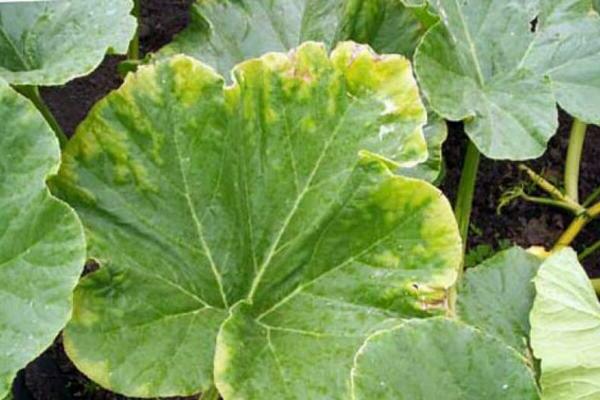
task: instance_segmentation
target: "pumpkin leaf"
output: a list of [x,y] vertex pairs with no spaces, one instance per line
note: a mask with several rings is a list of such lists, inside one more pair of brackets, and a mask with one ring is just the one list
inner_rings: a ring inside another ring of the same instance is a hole
[[92,4],[84,0],[63,0],[57,1],[0,4],[0,77],[15,85],[58,85],[63,84],[75,78],[89,74],[99,65],[107,51],[126,53],[129,42],[135,31],[135,19],[129,14],[133,5],[130,0],[95,0]]
[[[411,57],[422,36],[437,20],[425,2],[397,0],[388,1],[374,0],[361,1],[347,0],[334,0],[270,1],[262,0],[250,2],[227,1],[196,1],[191,7],[191,20],[189,26],[158,53],[158,59],[178,54],[190,55],[213,66],[224,76],[228,76],[230,69],[238,62],[272,51],[287,51],[307,40],[322,41],[331,49],[339,40],[352,40],[368,44],[380,53],[399,54]],[[430,158],[425,163],[398,170],[401,174],[433,182],[440,176],[442,168],[441,150],[448,132],[442,119],[433,113],[428,113],[429,123],[425,130]]]
[[519,160],[537,157],[543,153],[547,143],[558,127],[555,102],[550,85],[544,77],[521,67],[521,63],[534,39],[534,33],[530,32],[531,11],[518,0],[498,1],[488,0],[474,1],[436,0],[435,7],[441,17],[440,22],[426,33],[415,55],[415,69],[423,90],[433,109],[446,119],[465,122],[465,131],[480,151],[490,158]]
[[[333,398],[346,393],[353,354],[373,328],[404,316],[425,316],[445,312],[446,290],[453,284],[461,257],[460,239],[450,206],[440,192],[425,182],[394,176],[388,168],[423,160],[426,150],[422,132],[426,114],[408,61],[400,56],[378,56],[365,46],[344,41],[329,57],[323,45],[309,42],[288,54],[274,53],[239,64],[234,70],[234,84],[224,87],[224,79],[210,68],[184,55],[142,67],[93,109],[67,147],[55,190],[77,209],[88,231],[90,256],[100,261],[101,269],[83,280],[76,293],[74,317],[65,332],[65,349],[78,368],[104,387],[132,396],[164,396],[193,394],[215,383],[224,397],[258,392],[281,399],[290,384],[303,387],[293,398],[314,398],[324,385]],[[320,350],[324,352],[318,360],[309,359]],[[305,347],[286,345],[292,341],[304,343]],[[259,356],[260,362],[247,366]]]
[[32,104],[9,87],[7,83],[0,80],[0,117],[3,122],[0,126],[0,279],[6,283],[0,295],[0,399],[8,394],[15,374],[48,347],[69,319],[72,306],[72,293],[85,263],[85,246],[82,226],[74,212],[65,204],[50,195],[45,183],[46,177],[57,172],[60,157],[58,142],[50,129]]
[[448,136],[448,129],[446,121],[433,112],[428,111],[428,123],[423,129],[424,136],[427,143],[428,153],[428,157],[426,161],[417,165],[406,168],[406,167],[398,169],[397,173],[401,175],[420,179],[437,184],[443,177],[444,163],[442,151],[442,147]]
[[514,247],[497,254],[476,267],[467,270],[460,285],[457,303],[458,314],[461,320],[481,330],[502,340],[507,344],[522,353],[528,353],[528,340],[530,331],[529,316],[535,295],[533,280],[541,263],[539,258],[518,247]]
[[350,40],[368,44],[381,53],[398,53],[410,58],[424,32],[438,20],[429,11],[425,3],[399,0],[384,1],[380,0],[357,1],[353,0],[304,0],[296,1],[286,0],[273,2],[268,0],[246,1],[209,1],[197,0],[192,4],[190,25],[170,43],[159,51],[159,57],[167,57],[178,54],[190,55],[213,66],[225,77],[234,65],[246,59],[259,56],[269,51],[287,51],[306,41],[314,40],[326,43],[330,49],[339,41]]
[[600,368],[600,307],[594,290],[584,270],[578,262],[576,253],[571,248],[566,248],[549,257],[541,266],[534,282],[537,293],[531,313],[531,343],[535,356],[541,360],[541,385],[544,399],[571,399],[575,400],[599,398],[600,394],[599,374]]
[[533,373],[527,366],[523,357],[500,341],[473,328],[450,320],[433,318],[424,320],[412,320],[391,329],[383,330],[370,336],[357,354],[352,374],[353,399],[409,400],[414,399],[428,400],[531,399],[539,398]]
[[570,114],[588,123],[600,124],[600,110],[597,106],[600,102],[600,38],[600,17],[596,11],[592,11],[592,0],[553,0],[544,2],[538,17],[537,35],[532,43],[522,64],[526,68],[549,77],[558,103]]
[[549,0],[544,2],[515,0],[496,2],[492,0],[474,1],[436,0],[433,7],[441,17],[440,22],[425,35],[415,55],[415,69],[424,92],[434,110],[447,119],[456,121],[464,120],[466,132],[482,153],[491,158],[519,160],[537,157],[542,154],[549,139],[557,129],[557,112],[554,103],[558,102],[567,112],[587,123],[600,123],[600,110],[595,106],[600,100],[600,44],[597,39],[600,34],[600,16],[593,9],[592,0]]

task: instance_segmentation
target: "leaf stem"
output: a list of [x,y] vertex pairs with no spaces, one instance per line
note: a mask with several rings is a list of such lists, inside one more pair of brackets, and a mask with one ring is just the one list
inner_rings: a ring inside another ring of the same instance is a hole
[[578,214],[579,213],[585,213],[585,208],[580,205],[580,204],[564,194],[557,188],[541,176],[525,165],[521,164],[518,168],[527,173],[527,174],[534,183],[549,194],[554,198],[567,205],[574,210],[579,210]]
[[581,207],[577,206],[557,200],[552,199],[543,197],[530,196],[524,193],[519,196],[526,201],[538,204],[562,208],[575,214],[575,215],[579,215],[582,211]]
[[131,41],[129,47],[127,55],[129,60],[138,60],[140,57],[140,47],[139,38],[140,26],[141,4],[140,0],[134,0],[134,6],[132,11],[132,15],[136,18],[137,22],[136,30],[134,36]]
[[600,280],[599,278],[595,278],[590,280],[594,289],[596,293],[596,294],[600,294]]
[[218,400],[220,399],[220,395],[218,391],[214,385],[207,390],[203,392],[199,398],[199,400]]
[[455,214],[458,224],[459,230],[463,243],[463,249],[466,249],[471,214],[476,181],[480,160],[480,153],[473,142],[469,141],[463,165],[455,207]]
[[591,195],[587,197],[582,205],[583,207],[587,207],[591,205],[600,195],[600,187],[598,187]]
[[51,111],[46,104],[40,94],[37,86],[16,86],[15,89],[23,95],[33,102],[33,103],[43,116],[56,135],[59,141],[61,149],[65,147],[68,141],[68,138],[55,118]]
[[594,244],[587,248],[580,254],[579,259],[581,261],[582,261],[592,254],[598,250],[600,250],[600,240],[594,243]]
[[600,216],[600,202],[598,202],[576,218],[558,240],[553,249],[553,251],[559,250],[570,245],[587,224],[594,219]]
[[572,125],[570,136],[564,175],[565,187],[567,196],[576,202],[579,202],[579,197],[578,186],[580,169],[582,153],[587,129],[587,124],[575,118]]
[[587,214],[582,214],[573,221],[567,229],[560,237],[554,246],[552,250],[553,252],[569,246],[572,245],[571,244],[577,236],[589,222],[591,220]]
[[[466,249],[475,188],[478,170],[481,156],[479,151],[473,143],[469,140],[463,164],[456,202],[454,210],[463,244],[463,254]],[[464,267],[464,260],[458,271],[456,280],[453,286],[449,289],[448,296],[448,309],[449,317],[456,317],[457,288],[462,278]]]

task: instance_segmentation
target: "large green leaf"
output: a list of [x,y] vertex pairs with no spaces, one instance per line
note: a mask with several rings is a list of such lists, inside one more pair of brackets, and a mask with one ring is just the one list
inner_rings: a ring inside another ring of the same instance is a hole
[[10,4],[0,3],[0,76],[12,84],[21,85],[59,85],[79,76],[83,76],[93,71],[102,60],[107,50],[124,53],[135,31],[135,19],[129,15],[133,3],[129,0],[61,0]]
[[423,33],[438,20],[427,12],[427,6],[418,2],[399,0],[243,0],[196,0],[191,7],[191,20],[189,26],[170,43],[160,51],[159,56],[168,56],[181,53],[193,56],[213,66],[225,76],[235,64],[245,59],[259,56],[270,51],[286,51],[308,40],[324,41],[330,48],[341,40],[352,40],[369,44],[379,53],[396,53],[411,56]]
[[557,101],[568,113],[588,123],[600,124],[600,55],[600,17],[592,8],[592,0],[548,0],[543,3],[538,19],[537,37],[531,44],[522,66],[550,77]]
[[0,399],[7,394],[16,372],[38,355],[50,344],[69,319],[72,305],[72,293],[85,262],[85,245],[82,227],[74,212],[66,205],[50,195],[45,185],[45,178],[57,171],[60,157],[58,143],[55,136],[32,104],[14,91],[4,82],[0,80],[0,152],[0,280],[4,283],[0,292]]
[[413,320],[394,328],[378,332],[371,336],[357,354],[352,374],[353,399],[360,400],[441,400],[479,400],[483,399],[498,400],[522,400],[539,398],[533,373],[527,366],[523,357],[500,341],[468,326],[448,320],[435,318],[424,320]]
[[501,252],[474,268],[468,269],[460,285],[457,307],[459,316],[463,321],[503,340],[517,350],[525,353],[528,348],[528,340],[530,331],[529,316],[535,294],[533,280],[541,262],[539,258],[518,247]]
[[100,261],[101,269],[83,280],[76,293],[75,315],[65,334],[66,351],[81,370],[103,386],[134,396],[190,394],[206,388],[213,383],[213,354],[217,385],[227,400],[261,393],[261,398],[343,398],[354,352],[373,329],[399,317],[444,313],[446,289],[452,285],[460,259],[461,244],[449,204],[439,191],[425,182],[394,176],[387,168],[422,159],[426,152],[421,130],[426,115],[408,61],[400,56],[378,56],[365,46],[344,42],[328,57],[324,46],[308,42],[289,54],[274,53],[242,63],[234,69],[235,83],[224,88],[224,79],[199,62],[182,55],[144,67],[93,109],[67,147],[56,190],[76,207],[88,231],[90,255]]
[[531,343],[535,356],[541,360],[541,383],[544,400],[567,399],[571,400],[596,399],[600,397],[600,306],[593,288],[585,272],[578,262],[576,253],[571,249],[567,248],[553,255],[542,264],[535,280],[537,294],[531,314]]
[[[397,0],[276,0],[232,1],[197,0],[192,6],[190,25],[158,53],[159,58],[180,54],[190,55],[215,67],[226,78],[231,68],[238,62],[272,51],[286,51],[307,40],[322,41],[332,48],[339,40],[353,40],[368,44],[380,53],[399,54],[411,57],[419,41],[429,27],[437,22],[437,18],[428,12],[428,6],[421,1]],[[434,182],[439,177],[442,167],[441,148],[447,137],[447,130],[444,121],[431,111],[429,115],[430,122],[425,131],[430,156],[425,163],[400,170],[401,174]]]
[[[518,0],[497,1],[489,0],[476,1],[434,0],[434,7],[441,16],[440,22],[426,34],[415,55],[416,72],[433,109],[449,120],[465,120],[466,132],[481,151],[490,158],[524,159],[537,157],[545,150],[546,144],[557,128],[556,101],[568,112],[588,123],[600,123],[600,109],[596,106],[600,101],[600,19],[592,7],[592,0],[547,0],[542,2]],[[533,17],[537,17],[535,33],[531,31]]]
[[518,0],[495,1],[491,0],[469,1],[447,0],[436,0],[435,6],[441,17],[440,22],[428,31],[418,48],[415,57],[416,72],[425,94],[434,110],[447,119],[456,121],[465,120],[465,130],[480,151],[490,158],[524,159],[537,157],[543,153],[550,138],[555,132],[558,124],[554,97],[549,84],[543,76],[521,68],[521,63],[535,36],[530,30],[531,11]]

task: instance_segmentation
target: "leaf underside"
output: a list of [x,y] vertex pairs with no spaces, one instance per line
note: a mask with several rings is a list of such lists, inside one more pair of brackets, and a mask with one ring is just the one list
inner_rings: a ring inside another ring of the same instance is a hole
[[427,152],[421,130],[426,116],[408,61],[400,56],[378,56],[365,46],[342,42],[328,58],[324,46],[308,42],[289,54],[272,53],[236,66],[234,84],[224,88],[224,79],[190,57],[179,56],[142,68],[92,110],[67,148],[55,190],[78,210],[87,230],[90,256],[101,262],[101,270],[84,278],[76,293],[74,317],[65,333],[65,349],[78,368],[104,387],[132,396],[188,395],[208,388],[214,381],[224,398],[293,398],[346,398],[353,355],[366,336],[400,318],[429,316],[445,312],[446,289],[453,283],[461,256],[460,241],[451,208],[440,192],[425,182],[395,176],[387,166],[421,161]]
[[397,327],[379,332],[371,336],[357,354],[352,374],[353,399],[360,400],[380,399],[385,400],[478,400],[482,399],[511,400],[539,399],[534,377],[519,354],[503,343],[471,327],[446,319],[431,318],[431,319],[409,321]]
[[544,398],[549,400],[562,399],[582,400],[599,398],[600,391],[600,305],[586,273],[577,260],[577,254],[568,247],[549,257],[541,266],[535,281],[537,294],[530,317],[531,323],[531,343],[535,356],[541,360],[541,385]]
[[129,42],[134,35],[136,22],[129,12],[134,4],[129,0],[96,0],[92,3],[85,0],[60,0],[62,1],[0,4],[0,77],[14,85],[56,85],[63,84],[77,77],[87,75],[99,65],[108,50],[120,53],[126,53]]
[[50,195],[45,185],[45,177],[56,172],[59,161],[59,147],[55,136],[32,104],[0,80],[0,117],[3,122],[0,127],[0,278],[5,284],[0,293],[0,399],[7,395],[17,371],[23,368],[50,344],[69,319],[72,306],[72,293],[85,262],[85,246],[82,227],[74,212],[65,204]]
[[[441,17],[439,23],[427,32],[415,54],[415,69],[423,89],[433,109],[445,118],[455,121],[465,120],[465,131],[478,148],[489,158],[519,160],[539,157],[543,153],[547,143],[558,127],[556,101],[569,113],[589,123],[600,123],[600,110],[595,106],[600,100],[600,43],[597,39],[600,33],[600,18],[592,9],[591,0],[549,0],[540,3],[517,0],[498,1],[488,0],[478,1],[434,0],[435,8]],[[531,31],[533,17],[537,18],[536,32]]]

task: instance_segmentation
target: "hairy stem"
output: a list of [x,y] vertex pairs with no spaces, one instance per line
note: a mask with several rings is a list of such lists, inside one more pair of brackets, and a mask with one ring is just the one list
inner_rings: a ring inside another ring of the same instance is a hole
[[141,5],[140,0],[134,0],[134,6],[132,11],[132,15],[137,19],[137,25],[136,29],[135,34],[130,43],[127,56],[129,60],[138,60],[140,57],[140,46],[139,39],[140,25]]
[[574,119],[571,130],[565,169],[564,176],[565,187],[567,196],[576,202],[579,202],[579,193],[578,188],[581,159],[586,133],[587,125],[578,119]]
[[61,127],[56,120],[54,116],[40,95],[38,87],[34,86],[19,86],[14,88],[33,102],[33,103],[43,116],[58,138],[61,148],[64,148],[67,143],[68,139]]
[[220,399],[220,395],[218,391],[214,385],[209,388],[209,389],[202,393],[199,399],[200,400],[218,400]]

